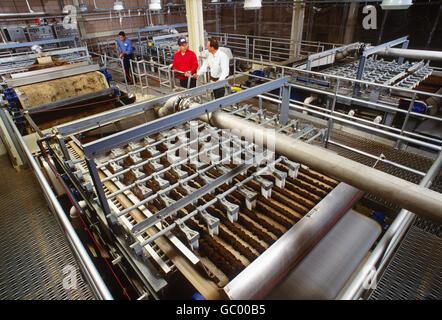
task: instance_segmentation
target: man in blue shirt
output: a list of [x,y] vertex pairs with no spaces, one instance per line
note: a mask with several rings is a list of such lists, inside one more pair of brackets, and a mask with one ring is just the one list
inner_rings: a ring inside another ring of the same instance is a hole
[[122,30],[119,34],[119,40],[117,40],[118,48],[118,49],[120,53],[120,58],[122,58],[125,71],[126,79],[129,84],[133,84],[134,83],[131,77],[130,66],[130,59],[134,60],[134,52],[131,41],[132,40],[128,39],[123,31]]

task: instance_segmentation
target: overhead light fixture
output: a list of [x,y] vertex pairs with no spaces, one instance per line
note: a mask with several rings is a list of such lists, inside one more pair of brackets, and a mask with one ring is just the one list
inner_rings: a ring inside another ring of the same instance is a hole
[[262,5],[261,0],[245,0],[244,3],[244,9],[247,10],[254,10],[261,9]]
[[404,10],[409,8],[412,4],[412,0],[383,0],[381,4],[382,9],[385,10]]
[[124,9],[123,2],[121,1],[115,1],[113,7],[114,10],[119,11],[123,10]]
[[150,0],[149,6],[149,10],[155,11],[160,10],[162,9],[161,2],[161,0]]

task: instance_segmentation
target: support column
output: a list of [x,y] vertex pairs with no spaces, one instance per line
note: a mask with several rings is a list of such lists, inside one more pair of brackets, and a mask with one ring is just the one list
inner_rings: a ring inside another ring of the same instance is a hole
[[359,5],[360,4],[356,2],[352,2],[350,5],[348,12],[347,19],[347,24],[346,22],[343,40],[343,44],[348,44],[353,43],[354,33],[356,26],[358,15]]
[[[73,4],[77,9],[77,13],[76,11],[77,17],[77,26],[79,34],[80,39],[80,43],[82,39],[86,39],[87,38],[87,34],[84,22],[79,7],[79,0],[73,0]],[[62,9],[63,11],[63,8]]]
[[304,17],[305,6],[295,0],[295,3],[293,7],[292,22],[291,30],[290,47],[290,59],[294,58],[299,55],[300,49],[300,43],[302,40]]
[[189,48],[197,54],[197,57],[203,51],[205,47],[204,36],[204,26],[202,4],[202,0],[186,0],[186,15],[188,30]]

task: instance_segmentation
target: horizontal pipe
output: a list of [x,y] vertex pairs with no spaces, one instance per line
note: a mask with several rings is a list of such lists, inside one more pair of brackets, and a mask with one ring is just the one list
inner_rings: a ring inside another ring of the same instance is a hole
[[[356,122],[338,117],[330,114],[304,107],[301,102],[296,102],[302,104],[300,105],[291,103],[289,104],[290,108],[296,108],[314,114],[326,117],[333,120],[343,123],[361,128],[383,135],[387,136],[404,141],[427,148],[432,149],[430,150],[441,151],[442,147],[440,146],[428,143],[408,137],[390,132]],[[277,103],[281,103],[281,100],[262,95],[258,95],[259,98]],[[313,107],[313,105],[308,105]]]
[[[277,153],[285,156],[291,160],[299,162],[316,170],[362,190],[377,195],[419,215],[427,217],[438,222],[442,222],[442,194],[426,189],[425,188],[383,172],[361,164],[357,162],[335,154],[325,149],[313,146],[297,140],[293,139],[286,135],[275,132],[275,136],[271,138],[275,140],[275,150]],[[243,128],[242,134],[247,134],[253,137],[262,137],[265,133],[260,126],[249,121],[221,111],[212,112],[211,121],[215,126],[225,129],[232,129]],[[267,136],[261,144],[267,147],[269,137]]]
[[411,49],[391,48],[387,48],[383,50],[376,53],[377,55],[388,56],[402,57],[412,59],[419,59],[437,61],[442,61],[442,51],[437,51],[421,50]]

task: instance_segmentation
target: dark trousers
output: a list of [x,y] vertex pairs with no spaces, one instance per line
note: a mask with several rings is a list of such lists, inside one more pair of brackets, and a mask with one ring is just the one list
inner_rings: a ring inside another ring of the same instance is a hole
[[[188,78],[184,79],[179,79],[180,81],[180,86],[184,88],[188,88]],[[192,78],[191,77],[189,88],[193,88],[196,87],[196,79]]]
[[133,53],[128,55],[127,54],[123,56],[123,62],[125,73],[126,79],[128,83],[134,83],[133,79],[132,78],[131,79],[132,75],[130,68],[131,68],[130,60],[134,60],[135,58]]
[[[223,87],[221,88],[220,88],[213,90],[215,100],[216,99],[223,97],[225,94],[225,88]],[[213,81],[217,81],[218,79],[219,78],[215,78],[211,77],[212,82]]]

